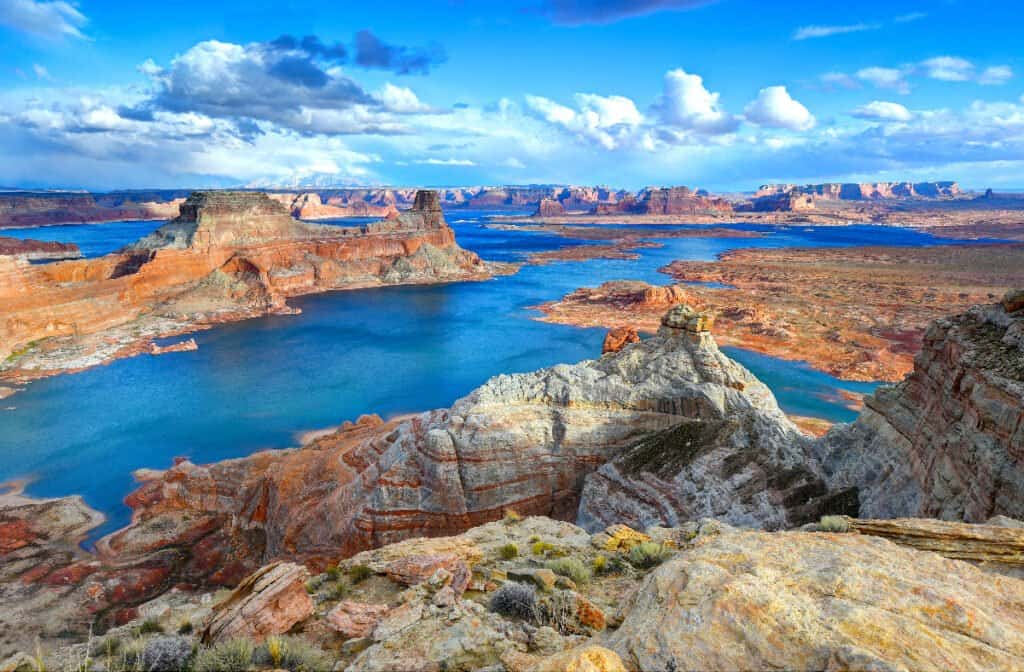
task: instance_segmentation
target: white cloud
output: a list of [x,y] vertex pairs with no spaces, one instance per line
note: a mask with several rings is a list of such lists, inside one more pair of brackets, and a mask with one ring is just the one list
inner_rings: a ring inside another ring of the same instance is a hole
[[852,111],[852,115],[859,118],[880,121],[888,121],[905,122],[910,121],[913,117],[913,113],[909,111],[906,107],[897,103],[877,100],[861,106]]
[[792,98],[784,86],[770,86],[760,90],[757,98],[749,103],[744,110],[747,120],[760,126],[775,128],[784,128],[796,131],[805,131],[810,129],[815,125],[816,121],[814,117],[804,105]]
[[0,24],[18,31],[48,38],[56,38],[71,37],[81,39],[87,39],[80,29],[87,23],[87,18],[70,3],[59,0],[52,1],[34,0],[0,0]]
[[574,135],[580,140],[598,143],[607,150],[617,149],[638,141],[636,131],[645,120],[631,99],[616,95],[608,96],[578,93],[574,97],[577,107],[573,109],[541,96],[527,95],[525,99],[528,109],[541,119]]
[[977,80],[979,84],[986,85],[1003,85],[1013,77],[1013,72],[1010,66],[1004,65],[986,67],[980,75]]
[[517,158],[513,157],[509,157],[501,161],[500,161],[498,165],[503,167],[515,169],[523,169],[527,167],[522,161]]
[[940,56],[927,59],[919,63],[925,74],[929,78],[945,81],[966,81],[972,78],[974,66],[971,62],[959,57],[945,56]]
[[738,120],[725,112],[719,101],[719,94],[711,92],[705,87],[701,76],[689,73],[680,68],[667,72],[664,78],[664,91],[654,108],[663,124],[677,129],[706,134],[720,134],[735,131],[739,124]]
[[892,89],[902,94],[908,94],[910,91],[910,86],[906,79],[906,71],[902,69],[879,67],[875,66],[861,69],[857,71],[856,76],[860,80],[868,82],[878,88]]
[[446,158],[446,159],[429,158],[420,160],[413,161],[413,163],[421,165],[456,167],[472,167],[477,165],[474,161],[467,159]]
[[387,110],[398,113],[409,114],[430,112],[432,108],[420,101],[416,94],[409,88],[396,86],[390,83],[387,83],[373,95]]
[[881,26],[875,24],[856,23],[858,24],[838,25],[810,25],[801,27],[796,30],[792,39],[799,41],[812,38],[819,38],[877,29]]
[[826,89],[833,90],[838,88],[849,89],[857,89],[861,87],[857,80],[845,73],[839,72],[829,72],[821,75],[819,78]]

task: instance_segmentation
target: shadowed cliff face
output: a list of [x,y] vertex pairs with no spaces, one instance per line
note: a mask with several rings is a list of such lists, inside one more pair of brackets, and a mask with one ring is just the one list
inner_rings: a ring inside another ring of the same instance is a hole
[[1024,518],[1024,291],[1011,291],[1000,304],[975,307],[961,315],[936,321],[926,332],[921,353],[917,355],[913,372],[897,385],[883,389],[866,400],[866,410],[854,424],[837,427],[815,446],[832,485],[858,484],[861,488],[861,515],[877,517],[922,516],[979,522],[998,514]]
[[0,257],[0,300],[6,308],[0,324],[0,378],[23,380],[56,372],[78,369],[147,350],[153,338],[183,333],[208,324],[241,319],[270,312],[288,312],[287,297],[321,291],[393,284],[431,283],[491,277],[491,269],[474,254],[459,248],[441,213],[437,198],[424,192],[412,210],[390,219],[360,227],[323,226],[294,220],[281,204],[258,192],[196,192],[182,204],[179,216],[123,251],[100,258],[37,267]]

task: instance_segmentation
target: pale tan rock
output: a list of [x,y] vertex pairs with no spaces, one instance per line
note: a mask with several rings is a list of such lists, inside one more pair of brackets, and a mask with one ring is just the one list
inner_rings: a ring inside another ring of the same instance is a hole
[[337,605],[326,615],[327,625],[347,638],[362,638],[370,636],[379,622],[389,611],[388,605],[382,604],[370,604],[346,600]]
[[201,634],[202,642],[211,643],[242,637],[259,641],[269,635],[285,633],[298,623],[306,619],[313,613],[314,605],[305,588],[306,581],[311,577],[305,567],[293,563],[275,562],[258,570],[243,581],[222,601],[214,606],[212,613]]
[[439,570],[443,569],[450,572],[449,584],[457,596],[461,596],[468,584],[471,577],[471,572],[465,561],[456,554],[425,554],[394,560],[384,567],[384,573],[392,580],[408,586],[414,586],[428,580]]
[[630,670],[696,669],[709,671],[771,669],[987,670],[1019,668],[1024,660],[1024,581],[987,573],[969,564],[900,546],[876,537],[857,534],[740,531],[722,526],[721,534],[703,535],[645,578],[625,612],[623,624],[602,643],[617,652]]
[[531,672],[626,672],[625,666],[617,653],[601,646],[593,645],[586,645],[579,648],[549,658],[532,668]]

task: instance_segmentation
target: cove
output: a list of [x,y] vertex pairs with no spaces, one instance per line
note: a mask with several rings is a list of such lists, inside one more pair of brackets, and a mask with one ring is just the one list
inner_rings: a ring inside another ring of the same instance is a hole
[[[528,307],[560,297],[576,288],[615,279],[634,279],[663,284],[669,280],[656,269],[674,259],[713,259],[716,254],[739,247],[793,247],[878,244],[917,245],[944,242],[918,232],[882,227],[779,229],[747,226],[765,232],[762,238],[686,238],[662,240],[664,247],[639,250],[638,260],[598,260],[523,267],[519,273],[483,282],[346,291],[300,297],[291,301],[303,314],[254,319],[195,334],[199,351],[130,358],[79,373],[41,380],[2,403],[13,410],[0,410],[0,480],[32,478],[28,492],[44,497],[78,493],[109,517],[95,537],[127,524],[130,512],[121,501],[133,488],[132,470],[139,468],[165,468],[176,455],[205,463],[296,444],[298,432],[332,426],[367,412],[388,416],[446,406],[497,373],[519,372],[598,356],[604,331],[537,322]],[[870,392],[871,385],[843,383],[801,364],[734,350],[729,352],[772,387],[785,411],[847,421],[855,414],[828,398],[838,387]],[[520,260],[525,254],[581,242],[543,233],[487,229],[481,224],[487,213],[450,214],[460,244],[494,261]]]

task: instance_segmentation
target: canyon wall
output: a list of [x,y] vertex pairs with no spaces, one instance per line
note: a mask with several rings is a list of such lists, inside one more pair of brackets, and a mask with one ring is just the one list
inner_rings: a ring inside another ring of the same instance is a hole
[[1024,518],[1024,291],[1016,290],[998,304],[974,307],[962,315],[936,321],[927,331],[912,372],[901,382],[865,399],[866,409],[854,424],[837,426],[815,447],[832,487],[859,486],[862,516],[880,517],[917,516],[981,522],[996,514]]
[[11,260],[0,266],[0,299],[5,307],[0,326],[0,372],[10,380],[95,364],[110,358],[149,349],[151,338],[188,331],[196,326],[287,310],[286,297],[320,291],[391,284],[438,282],[489,277],[492,270],[474,254],[459,248],[441,213],[436,194],[422,191],[411,210],[397,217],[361,227],[326,226],[296,221],[281,204],[258,192],[197,192],[181,204],[179,216],[148,236],[117,253],[100,258],[35,266]]
[[175,215],[187,192],[175,191],[154,191],[150,192],[114,192],[103,194],[48,192],[14,192],[0,193],[0,228],[11,228],[68,223],[101,222],[128,220],[166,219]]
[[595,206],[594,213],[601,215],[628,214],[655,215],[678,215],[733,212],[731,204],[720,198],[714,198],[700,192],[684,187],[658,188],[651,187],[640,191],[636,196],[628,195],[614,203],[600,203]]

